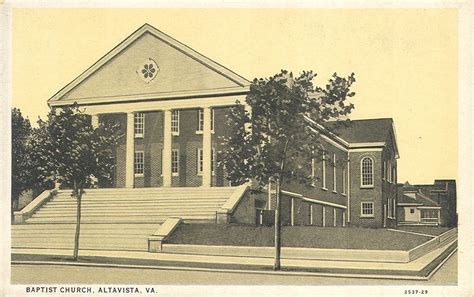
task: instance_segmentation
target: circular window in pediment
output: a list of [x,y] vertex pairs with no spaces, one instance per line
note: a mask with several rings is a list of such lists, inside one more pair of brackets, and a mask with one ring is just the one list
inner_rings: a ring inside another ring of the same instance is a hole
[[147,83],[151,82],[157,75],[160,69],[159,68],[155,60],[148,58],[147,60],[140,64],[137,70],[137,74],[141,79]]

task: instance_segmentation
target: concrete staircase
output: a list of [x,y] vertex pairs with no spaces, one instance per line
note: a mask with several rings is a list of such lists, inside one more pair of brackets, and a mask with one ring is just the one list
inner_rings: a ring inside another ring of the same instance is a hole
[[[216,187],[214,188],[152,188],[130,189],[88,189],[83,197],[82,204],[80,248],[85,249],[147,251],[148,247],[148,238],[168,217],[181,217],[186,223],[215,223],[216,213],[235,191],[236,187]],[[73,248],[76,214],[76,199],[70,196],[71,190],[60,190],[57,194],[38,209],[22,224],[12,226],[12,248],[22,248],[69,249]]]

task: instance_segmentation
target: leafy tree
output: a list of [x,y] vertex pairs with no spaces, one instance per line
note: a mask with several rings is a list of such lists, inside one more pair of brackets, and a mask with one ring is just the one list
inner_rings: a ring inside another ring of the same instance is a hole
[[[354,73],[347,77],[340,77],[335,73],[324,87],[314,86],[313,81],[316,76],[312,71],[304,71],[294,79],[292,75],[283,69],[280,73],[268,78],[253,79],[252,85],[243,105],[239,102],[233,107],[227,122],[231,130],[230,136],[223,138],[222,162],[226,169],[228,178],[232,184],[237,185],[251,180],[256,188],[264,188],[271,180],[275,181],[277,188],[275,216],[275,259],[274,270],[280,270],[281,229],[280,206],[281,187],[286,183],[295,182],[310,184],[315,182],[316,177],[309,173],[306,164],[311,164],[311,159],[322,158],[323,152],[318,145],[320,136],[315,127],[330,120],[345,122],[341,119],[349,114],[354,106],[346,100],[356,94],[349,89],[355,81]],[[250,107],[252,112],[246,111],[244,104]]]
[[90,116],[83,113],[75,103],[74,105],[53,109],[49,112],[47,122],[40,121],[36,135],[35,148],[35,154],[36,170],[39,177],[36,181],[40,183],[52,181],[60,182],[60,187],[72,189],[72,196],[77,202],[76,227],[74,245],[74,260],[78,259],[78,253],[80,230],[82,197],[86,189],[96,185],[98,180],[110,180],[114,166],[112,150],[117,143],[119,136],[118,126],[112,123],[101,123],[96,129],[92,126]]
[[12,203],[11,208],[13,220],[13,211],[16,210],[21,193],[29,188],[30,184],[30,179],[28,157],[29,153],[28,144],[28,139],[32,132],[31,124],[28,118],[24,118],[20,110],[14,107],[11,111],[12,135],[12,182],[11,195]]

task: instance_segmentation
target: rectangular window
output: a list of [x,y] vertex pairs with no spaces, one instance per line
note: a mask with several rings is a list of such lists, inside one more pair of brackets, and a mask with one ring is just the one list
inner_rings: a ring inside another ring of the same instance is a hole
[[198,123],[197,132],[202,132],[204,128],[204,109],[200,108],[198,111]]
[[323,206],[322,209],[322,226],[325,227],[326,225],[326,217],[325,206]]
[[322,188],[326,190],[327,189],[326,186],[326,155],[324,151],[323,150],[322,161]]
[[[198,148],[197,155],[197,173],[198,175],[202,175],[203,171],[203,150],[202,148]],[[214,148],[212,148],[211,155],[211,165],[212,175],[216,174],[215,173],[215,153]]]
[[392,166],[392,181],[395,183],[397,183],[396,168],[395,166]]
[[[198,124],[197,131],[198,133],[202,133],[204,129],[204,109],[202,108],[198,110]],[[211,109],[211,132],[214,132],[214,117],[215,119],[214,113],[214,109]]]
[[391,179],[391,163],[389,159],[387,166],[387,174],[388,174],[387,178],[388,182],[389,182],[393,181]]
[[334,152],[333,157],[333,192],[337,192],[337,180],[336,163],[336,155]]
[[134,174],[137,175],[143,175],[144,173],[144,152],[142,151],[136,151],[134,154]]
[[290,203],[291,203],[290,210],[291,214],[290,212],[290,220],[291,226],[294,226],[295,224],[295,207],[294,198],[291,198]]
[[361,202],[361,217],[374,217],[374,202]]
[[145,126],[144,117],[144,113],[138,112],[134,114],[134,134],[135,138],[143,138],[144,136],[144,124]]
[[395,218],[396,218],[396,198],[395,198],[393,199],[392,200],[393,206],[392,208],[393,212],[392,217]]
[[314,182],[316,174],[316,168],[314,154],[314,150],[312,153],[313,155],[311,159],[311,177],[312,181],[311,182],[311,186],[315,186]]
[[386,162],[385,160],[382,164],[383,168],[382,169],[383,180],[387,179],[386,178]]
[[342,194],[346,194],[346,168],[343,168],[342,177]]
[[171,159],[172,159],[171,162],[172,175],[174,176],[178,176],[179,174],[179,151],[178,149],[174,149],[172,150]]
[[214,110],[214,109],[211,109],[211,132],[214,132],[214,116],[215,118],[214,113],[215,115]]
[[173,135],[179,135],[179,110],[174,110],[172,111],[171,120],[171,131]]
[[211,150],[211,174],[214,175],[215,173],[215,152],[213,147]]
[[388,212],[387,214],[388,218],[391,218],[392,211],[391,208],[392,207],[391,198],[388,198]]
[[197,174],[202,174],[203,170],[203,150],[200,148],[198,148],[197,153]]
[[337,223],[337,211],[335,207],[333,210],[333,227],[336,227]]

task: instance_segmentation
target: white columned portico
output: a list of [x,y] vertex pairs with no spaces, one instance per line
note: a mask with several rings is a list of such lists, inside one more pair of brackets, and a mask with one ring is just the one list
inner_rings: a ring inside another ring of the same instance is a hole
[[164,117],[164,121],[163,128],[164,126],[163,150],[162,163],[163,187],[171,187],[172,183],[172,170],[171,166],[172,144],[171,121],[172,112],[169,108],[163,111]]
[[203,109],[203,122],[204,120],[203,127],[203,162],[202,185],[204,187],[211,187],[212,181],[212,173],[211,162],[212,146],[211,123],[211,107],[207,107]]
[[130,111],[127,115],[127,119],[126,142],[126,170],[125,187],[130,188],[134,188],[134,113]]
[[91,117],[91,124],[93,128],[98,128],[99,126],[99,118],[98,114],[92,114]]

